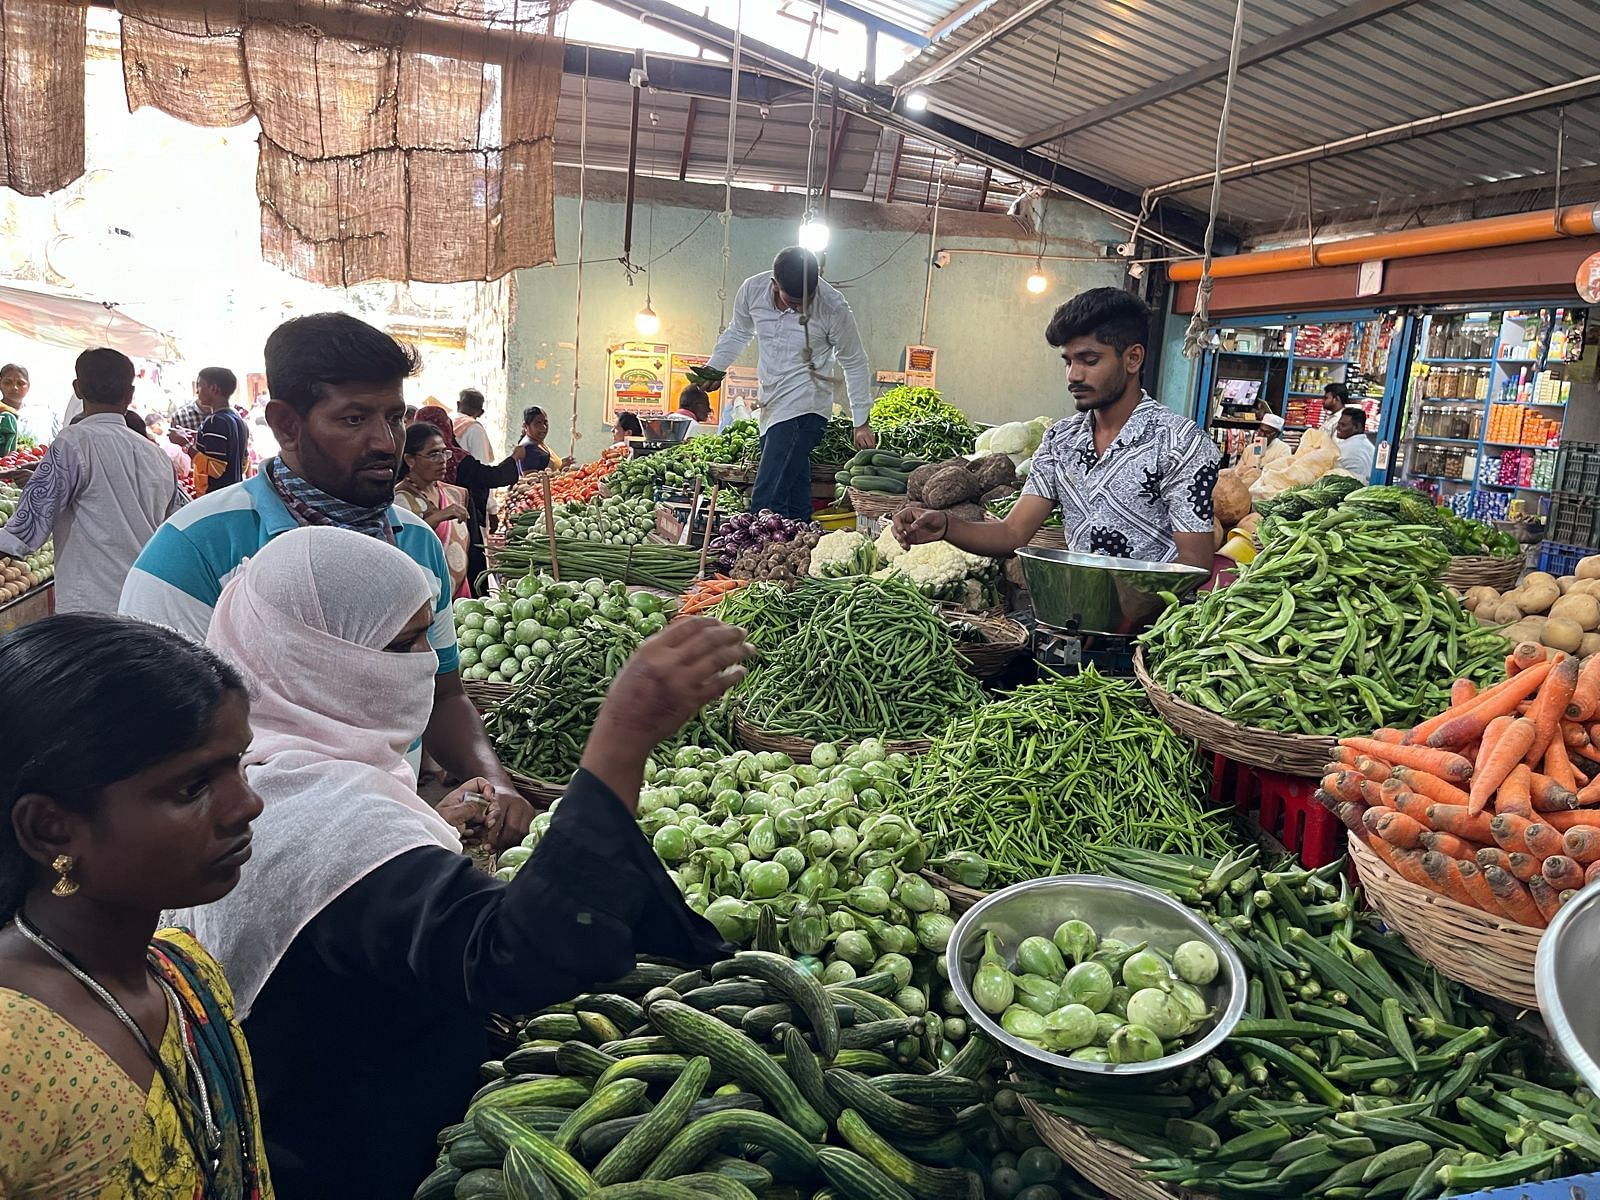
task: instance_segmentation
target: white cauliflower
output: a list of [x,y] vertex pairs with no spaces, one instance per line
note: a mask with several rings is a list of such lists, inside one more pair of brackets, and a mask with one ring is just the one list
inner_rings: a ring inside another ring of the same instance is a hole
[[811,577],[828,578],[872,574],[878,567],[878,553],[874,545],[861,533],[851,530],[837,530],[821,537],[811,555],[808,572]]
[[965,552],[944,541],[919,544],[905,550],[894,537],[892,527],[886,527],[876,541],[878,557],[887,565],[878,575],[901,574],[932,599],[960,600],[969,578],[983,579],[993,574],[995,565],[993,560]]

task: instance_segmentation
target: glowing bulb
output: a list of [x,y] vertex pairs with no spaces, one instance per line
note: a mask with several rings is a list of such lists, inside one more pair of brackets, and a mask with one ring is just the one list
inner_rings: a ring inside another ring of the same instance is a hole
[[827,224],[817,218],[809,218],[801,225],[798,234],[798,242],[801,247],[813,253],[820,253],[825,250],[829,243],[831,231]]
[[917,91],[908,94],[905,99],[905,107],[907,111],[914,113],[925,112],[928,106],[928,98],[925,92]]
[[1048,289],[1049,280],[1041,271],[1037,269],[1027,277],[1025,285],[1028,292],[1036,295],[1043,293]]
[[653,337],[660,331],[661,321],[648,302],[635,316],[635,323],[638,333],[644,337]]

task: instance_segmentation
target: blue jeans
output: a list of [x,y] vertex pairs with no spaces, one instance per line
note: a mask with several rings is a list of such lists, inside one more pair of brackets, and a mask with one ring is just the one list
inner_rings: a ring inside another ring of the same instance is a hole
[[825,418],[818,414],[806,414],[771,425],[762,435],[760,464],[751,499],[751,512],[767,509],[792,520],[809,521],[812,515],[810,465],[810,454],[821,440],[826,424]]

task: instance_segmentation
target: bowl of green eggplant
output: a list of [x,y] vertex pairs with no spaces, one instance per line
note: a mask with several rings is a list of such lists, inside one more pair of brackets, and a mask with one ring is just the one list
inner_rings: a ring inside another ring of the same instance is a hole
[[1248,979],[1238,955],[1207,921],[1153,887],[1100,876],[1064,875],[1024,882],[990,894],[960,917],[946,951],[951,988],[972,1021],[990,1038],[1031,1063],[1058,1071],[1101,1078],[1161,1078],[1202,1060],[1227,1038],[1244,1013]]

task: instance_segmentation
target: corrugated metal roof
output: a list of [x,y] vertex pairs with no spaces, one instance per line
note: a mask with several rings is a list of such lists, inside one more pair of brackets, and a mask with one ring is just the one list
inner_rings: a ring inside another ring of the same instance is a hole
[[[1417,0],[1246,67],[1238,74],[1226,158],[1229,164],[1284,152],[1585,77],[1600,63],[1600,30],[1594,0]],[[1234,0],[1078,0],[1048,7],[1033,20],[961,62],[926,88],[933,111],[988,131],[1012,143],[1211,62],[1226,60]],[[1346,155],[1312,166],[1309,185],[1316,211],[1393,203],[1405,197],[1458,191],[1483,182],[1547,174],[1554,165],[1555,113],[1526,113]],[[1105,181],[1138,190],[1211,170],[1223,85],[1219,80],[1190,87],[1037,147],[1040,152]],[[1223,207],[1235,224],[1277,223],[1306,210],[1307,170],[1302,166],[1224,184]],[[1250,0],[1246,14],[1246,46],[1325,19],[1344,8],[1347,0]],[[1002,0],[917,56],[896,79],[906,81],[944,61],[1022,8],[1026,0]],[[1600,98],[1571,102],[1566,109],[1566,167],[1600,164]],[[1209,184],[1178,195],[1189,204],[1204,204]]]
[[992,0],[931,0],[851,0],[855,7],[908,29],[927,34],[946,21],[965,10],[973,9],[992,2]]

